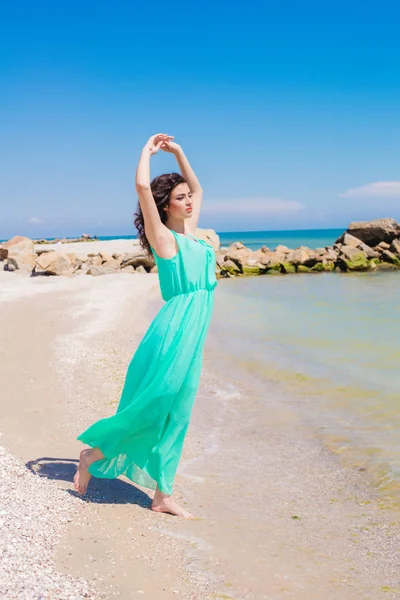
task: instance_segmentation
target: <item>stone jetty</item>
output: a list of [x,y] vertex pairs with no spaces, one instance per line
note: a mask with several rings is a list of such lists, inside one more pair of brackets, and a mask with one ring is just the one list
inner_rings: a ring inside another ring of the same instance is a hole
[[[238,240],[227,247],[221,247],[219,237],[213,229],[197,229],[196,236],[212,245],[216,251],[217,261],[216,275],[220,278],[225,277],[331,272],[375,271],[381,269],[400,269],[400,226],[392,217],[370,221],[351,223],[348,228],[336,241],[333,245],[322,248],[311,249],[303,246],[293,249],[280,245],[272,251],[265,246],[253,251]],[[16,236],[0,246],[0,269],[23,272],[31,276],[48,275],[74,276],[79,275],[97,275],[116,273],[142,274],[158,272],[153,257],[142,249],[138,240],[119,240],[97,241],[86,234],[80,238],[49,243],[37,242],[22,236]]]

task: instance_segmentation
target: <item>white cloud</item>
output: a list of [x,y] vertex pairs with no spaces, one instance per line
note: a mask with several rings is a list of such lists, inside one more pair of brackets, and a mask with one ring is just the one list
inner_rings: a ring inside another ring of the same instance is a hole
[[297,201],[288,201],[280,198],[268,197],[255,197],[251,198],[215,199],[208,200],[201,210],[208,214],[224,214],[233,216],[242,214],[256,216],[266,216],[296,214],[305,207]]
[[347,198],[366,198],[387,199],[400,198],[400,181],[388,181],[386,182],[379,182],[371,183],[355,188],[350,189],[343,193],[339,194],[340,197]]
[[43,222],[42,221],[40,218],[36,217],[32,217],[29,219],[29,223],[35,224],[39,224]]

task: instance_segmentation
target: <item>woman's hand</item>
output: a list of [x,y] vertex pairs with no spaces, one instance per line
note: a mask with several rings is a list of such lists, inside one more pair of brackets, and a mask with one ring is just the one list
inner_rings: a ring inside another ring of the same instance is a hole
[[149,150],[151,156],[158,152],[163,143],[170,143],[170,141],[174,139],[173,136],[169,136],[168,134],[164,134],[160,133],[161,134],[156,134],[150,137],[148,141],[145,146],[145,149]]
[[180,145],[174,142],[170,141],[174,138],[172,137],[171,139],[165,140],[161,143],[161,150],[172,154],[177,155],[181,149]]

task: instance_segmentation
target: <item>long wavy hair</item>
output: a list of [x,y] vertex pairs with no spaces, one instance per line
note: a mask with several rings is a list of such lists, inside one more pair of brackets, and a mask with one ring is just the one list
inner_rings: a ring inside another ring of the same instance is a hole
[[[170,195],[173,189],[180,183],[186,183],[186,181],[182,175],[178,173],[172,173],[168,174],[163,174],[154,178],[150,185],[152,194],[162,223],[165,223],[167,219],[167,212],[163,209],[169,205]],[[138,238],[140,241],[140,245],[149,253],[151,253],[150,244],[145,234],[144,227],[144,219],[139,201],[135,214],[134,224],[138,232]]]

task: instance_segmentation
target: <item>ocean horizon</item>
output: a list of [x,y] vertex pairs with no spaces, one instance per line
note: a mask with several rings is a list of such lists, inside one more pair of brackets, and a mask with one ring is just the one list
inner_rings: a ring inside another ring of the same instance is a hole
[[[254,250],[264,245],[273,250],[279,245],[284,245],[294,249],[300,246],[306,246],[312,248],[324,247],[332,245],[340,235],[347,229],[345,228],[312,229],[296,230],[273,230],[216,232],[220,239],[220,244],[222,247],[229,246],[231,243],[240,241],[247,247]],[[96,235],[97,239],[102,241],[120,239],[137,239],[137,235],[120,235],[116,234],[107,236],[101,235]],[[55,237],[36,237],[32,239],[42,239],[50,241],[59,238]],[[73,239],[73,236],[65,236],[65,239]],[[7,239],[1,239],[0,243],[7,241]]]

